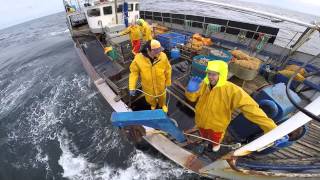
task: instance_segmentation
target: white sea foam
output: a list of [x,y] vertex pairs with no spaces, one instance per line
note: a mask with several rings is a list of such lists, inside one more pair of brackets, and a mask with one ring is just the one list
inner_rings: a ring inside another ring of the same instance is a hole
[[64,171],[63,173],[63,177],[73,180],[92,180],[96,179],[113,180],[127,180],[134,179],[138,180],[143,179],[174,179],[179,178],[182,174],[188,172],[183,169],[178,167],[170,162],[164,161],[155,157],[152,157],[142,152],[137,150],[128,161],[129,167],[123,169],[121,168],[116,168],[109,166],[106,161],[104,166],[100,168],[96,165],[87,161],[84,157],[80,155],[76,156],[69,150],[72,144],[65,134],[59,138],[60,146],[62,154],[59,160],[59,163],[62,167]]
[[8,112],[13,108],[17,106],[20,99],[24,96],[25,96],[27,91],[31,88],[34,81],[31,79],[32,80],[20,81],[16,81],[9,84],[7,88],[1,90],[0,93],[0,99],[1,103],[0,110],[0,114],[3,114]]
[[49,35],[51,36],[55,36],[63,34],[69,33],[69,29],[66,29],[62,31],[58,31],[50,32]]
[[[48,154],[41,149],[41,145],[49,140],[59,140],[62,153],[58,163],[63,167],[63,177],[74,180],[101,179],[167,179],[171,177],[180,177],[185,171],[174,164],[151,156],[139,151],[133,152],[131,158],[127,160],[128,167],[124,168],[111,167],[106,161],[104,167],[101,167],[96,164],[88,162],[85,157],[92,156],[95,151],[106,153],[114,149],[119,149],[124,148],[120,140],[119,134],[115,131],[107,127],[100,127],[98,120],[90,123],[90,126],[98,127],[94,132],[90,139],[91,143],[88,149],[92,149],[92,152],[82,152],[76,155],[71,152],[78,152],[77,147],[67,136],[66,130],[62,130],[63,126],[63,121],[70,118],[70,113],[77,113],[79,106],[81,111],[87,111],[91,108],[97,109],[91,99],[96,97],[97,92],[87,87],[86,76],[79,76],[75,75],[71,80],[67,80],[61,76],[41,82],[45,97],[40,98],[36,97],[29,109],[25,111],[26,115],[20,120],[18,120],[18,124],[14,131],[10,132],[9,137],[10,141],[21,141],[23,138],[23,143],[30,143],[34,145],[36,152],[34,159],[30,163],[34,166],[44,165],[48,174],[51,170],[48,162],[49,158]],[[23,92],[17,91],[16,95],[22,95],[27,93],[26,91],[31,87],[34,82],[30,82],[28,87]],[[78,124],[88,123],[81,119],[74,122]],[[64,99],[70,99],[69,104],[65,108]]]
[[[45,97],[33,97],[33,101],[31,105],[22,112],[24,115],[18,117],[15,127],[8,134],[8,140],[12,142],[18,142],[21,144],[30,144],[34,145],[36,152],[35,158],[32,159],[32,166],[37,166],[37,164],[44,164],[48,171],[50,168],[48,162],[49,159],[48,154],[44,153],[41,147],[46,141],[56,139],[62,128],[62,121],[65,120],[69,113],[76,108],[77,99],[73,102],[66,109],[60,108],[64,106],[63,99],[73,96],[67,93],[70,89],[80,90],[86,84],[85,80],[86,80],[85,76],[79,76],[75,75],[73,79],[77,79],[75,81],[71,82],[60,76],[55,79],[51,79],[46,82],[41,82],[44,89],[48,88],[51,90],[45,93]],[[7,105],[2,107],[1,111],[10,111],[10,109],[16,106],[20,101],[22,96],[28,95],[28,92],[36,80],[31,80],[29,81],[23,81],[17,89],[1,99],[1,103],[5,103]],[[10,84],[3,93],[9,90],[15,84]],[[89,89],[87,89],[87,93],[81,92],[88,95],[93,92]]]

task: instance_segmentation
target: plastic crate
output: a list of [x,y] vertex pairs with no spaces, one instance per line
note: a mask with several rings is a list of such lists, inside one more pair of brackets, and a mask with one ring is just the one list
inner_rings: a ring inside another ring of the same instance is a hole
[[183,44],[185,43],[187,39],[186,35],[180,34],[181,33],[169,32],[171,33],[162,34],[158,35],[156,39],[161,43],[162,47],[169,51],[176,46],[178,45],[176,44]]
[[206,71],[205,73],[207,66],[199,63],[197,61],[203,58],[209,59],[207,60],[210,61],[217,59],[213,56],[209,55],[210,56],[200,55],[196,55],[198,56],[194,56],[193,59],[192,65],[191,76],[197,76],[202,78],[203,79],[206,75]]
[[232,58],[232,54],[230,52],[223,49],[215,49],[222,52],[225,54],[225,58],[224,56],[220,56],[218,55],[212,54],[212,52],[213,51],[209,50],[210,56],[209,54],[210,58],[212,58],[214,60],[221,60],[228,63]]

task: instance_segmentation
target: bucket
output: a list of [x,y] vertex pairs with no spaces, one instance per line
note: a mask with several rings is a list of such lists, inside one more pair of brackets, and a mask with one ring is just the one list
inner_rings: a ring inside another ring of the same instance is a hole
[[107,54],[113,61],[116,60],[117,60],[118,56],[117,52],[114,50],[116,49],[112,49],[112,50],[107,53]]
[[240,64],[230,63],[229,66],[229,72],[233,73],[236,77],[243,80],[248,81],[255,79],[256,75],[257,77],[258,71],[259,70],[254,70],[245,68],[239,65]]
[[175,60],[180,58],[180,50],[177,48],[173,48],[172,50],[171,48],[170,56],[172,60]]

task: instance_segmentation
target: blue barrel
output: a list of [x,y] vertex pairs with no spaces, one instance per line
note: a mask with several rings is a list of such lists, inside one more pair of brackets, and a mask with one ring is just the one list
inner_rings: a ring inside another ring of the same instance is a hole
[[[276,124],[280,124],[285,121],[290,117],[290,113],[294,112],[296,109],[286,96],[286,87],[284,83],[281,83],[270,86],[267,86],[262,89],[253,95],[254,99],[265,112]],[[255,136],[263,133],[261,129],[255,124],[250,121],[242,114],[239,115],[230,122],[229,129],[230,134],[238,141],[242,142],[254,139]],[[302,100],[295,92],[290,90],[290,93],[294,99],[295,102],[300,103]]]
[[273,118],[277,117],[278,113],[279,115],[279,111],[278,107],[275,102],[271,100],[264,99],[259,102],[259,104],[260,108],[266,113],[268,117],[273,119]]
[[178,48],[174,48],[170,50],[172,51],[170,53],[171,59],[175,60],[180,58],[180,50]]

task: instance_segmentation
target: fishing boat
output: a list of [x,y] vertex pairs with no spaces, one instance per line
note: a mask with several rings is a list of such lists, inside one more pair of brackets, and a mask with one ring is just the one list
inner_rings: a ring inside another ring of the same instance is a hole
[[[230,179],[299,179],[303,178],[320,179],[320,137],[319,104],[320,78],[319,55],[313,55],[299,51],[300,47],[310,39],[311,35],[320,31],[320,24],[304,22],[289,18],[269,13],[232,5],[202,0],[197,1],[203,5],[207,3],[216,7],[259,16],[295,24],[305,27],[305,32],[298,32],[284,48],[273,43],[278,37],[279,28],[272,26],[268,26],[219,18],[165,12],[145,11],[139,10],[139,1],[134,0],[122,1],[112,0],[81,4],[70,4],[70,1],[65,0],[67,23],[74,42],[75,48],[84,67],[97,89],[115,112],[111,118],[113,125],[118,126],[138,146],[146,142],[175,163],[204,177],[213,178],[220,177]],[[229,64],[230,72],[228,76],[230,81],[240,86],[257,101],[266,114],[274,120],[278,127],[264,135],[258,127],[251,123],[238,111],[233,113],[232,120],[220,151],[215,153],[203,151],[199,151],[199,146],[208,143],[206,139],[201,138],[198,131],[194,126],[194,104],[187,101],[184,94],[190,76],[203,76],[205,65],[199,62],[212,60],[212,57],[226,60]],[[172,70],[172,86],[166,89],[167,93],[169,110],[168,115],[161,110],[151,110],[145,101],[143,92],[133,97],[128,96],[129,66],[134,56],[131,51],[131,44],[128,36],[119,36],[118,32],[122,30],[138,18],[142,18],[152,24],[154,37],[160,41],[170,59]],[[231,61],[235,57],[229,53],[233,50],[238,50],[253,58],[261,59],[261,64],[255,69],[241,66]],[[195,45],[192,40],[195,33],[204,38],[209,38],[213,43],[199,46]],[[282,148],[274,147],[274,142],[289,134],[289,139]],[[289,65],[293,65],[300,68],[293,70],[289,76],[279,73]],[[302,80],[295,79],[303,68],[304,75]],[[105,55],[104,47],[112,47],[112,51]],[[74,7],[74,11],[70,11],[70,7]]]

